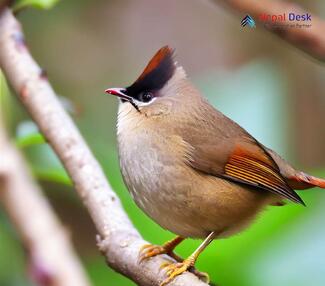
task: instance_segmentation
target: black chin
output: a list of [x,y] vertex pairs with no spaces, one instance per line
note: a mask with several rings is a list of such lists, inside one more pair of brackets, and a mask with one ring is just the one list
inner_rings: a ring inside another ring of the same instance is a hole
[[139,113],[140,111],[138,107],[134,102],[135,101],[129,100],[128,100],[120,98],[121,102],[123,103],[127,102],[131,104]]
[[141,113],[138,106],[132,101],[129,101],[130,104],[140,113]]

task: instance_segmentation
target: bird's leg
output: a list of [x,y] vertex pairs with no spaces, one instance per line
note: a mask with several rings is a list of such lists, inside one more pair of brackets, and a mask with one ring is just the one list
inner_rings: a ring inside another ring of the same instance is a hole
[[141,262],[146,259],[160,254],[167,254],[174,258],[174,259],[178,261],[182,261],[182,258],[173,253],[173,251],[177,245],[179,245],[184,239],[183,237],[179,236],[178,236],[173,239],[169,241],[168,241],[164,244],[162,246],[156,245],[147,244],[142,247],[140,251],[140,262]]
[[[164,268],[168,277],[159,285],[163,286],[167,284],[172,281],[175,277],[181,274],[189,269],[193,267],[197,259],[200,254],[212,241],[216,236],[216,232],[211,232],[201,244],[188,258],[181,262],[175,263],[166,263],[162,265],[162,268]],[[208,276],[206,275],[206,277],[208,281]],[[205,276],[201,273],[202,277]]]

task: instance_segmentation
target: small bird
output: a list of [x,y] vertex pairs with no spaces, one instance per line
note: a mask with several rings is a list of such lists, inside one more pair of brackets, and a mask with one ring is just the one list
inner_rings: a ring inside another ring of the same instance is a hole
[[[228,237],[246,228],[261,210],[270,205],[281,206],[284,198],[303,205],[303,201],[295,191],[315,187],[325,188],[325,180],[311,176],[293,168],[275,152],[264,146],[240,126],[210,105],[188,79],[184,70],[174,59],[174,51],[166,45],[156,53],[137,80],[127,88],[109,88],[104,92],[117,96],[120,100],[117,124],[117,133],[120,167],[124,181],[135,202],[147,215],[164,228],[176,234],[176,238],[161,245],[145,245],[140,252],[140,261],[161,254],[169,254],[178,261],[164,265],[167,277],[160,285],[165,285],[186,270],[192,270],[199,254],[215,239]],[[204,239],[203,243],[184,261],[173,252],[174,248],[186,238]]]

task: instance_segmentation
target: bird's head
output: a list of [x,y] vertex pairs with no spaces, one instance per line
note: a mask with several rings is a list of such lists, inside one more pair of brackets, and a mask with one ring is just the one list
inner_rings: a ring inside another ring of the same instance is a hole
[[169,46],[164,46],[155,54],[137,80],[130,86],[123,88],[109,88],[105,90],[106,93],[114,95],[120,98],[122,105],[127,104],[131,104],[138,113],[151,114],[162,114],[165,112],[170,111],[170,108],[177,99],[182,95],[182,91],[186,85],[186,75],[182,67],[178,66],[176,61],[174,59],[174,52]]

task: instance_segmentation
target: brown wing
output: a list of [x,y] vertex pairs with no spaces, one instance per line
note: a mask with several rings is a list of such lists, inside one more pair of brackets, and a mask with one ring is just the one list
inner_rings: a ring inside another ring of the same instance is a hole
[[297,203],[305,204],[301,199],[287,183],[280,173],[278,167],[270,156],[257,144],[254,146],[244,146],[240,144],[237,145],[225,164],[223,176],[233,180],[241,182],[267,190],[280,195]]
[[187,132],[183,134],[184,141],[191,142],[193,152],[191,154],[190,165],[194,168],[202,172],[215,176],[221,177],[234,182],[247,185],[272,192],[297,203],[304,204],[302,200],[292,188],[288,184],[280,172],[277,164],[264,147],[260,144],[243,129],[234,122],[216,110],[211,110],[208,114],[214,114],[210,118],[204,117],[204,120],[195,122],[195,128],[189,129],[188,125]]

